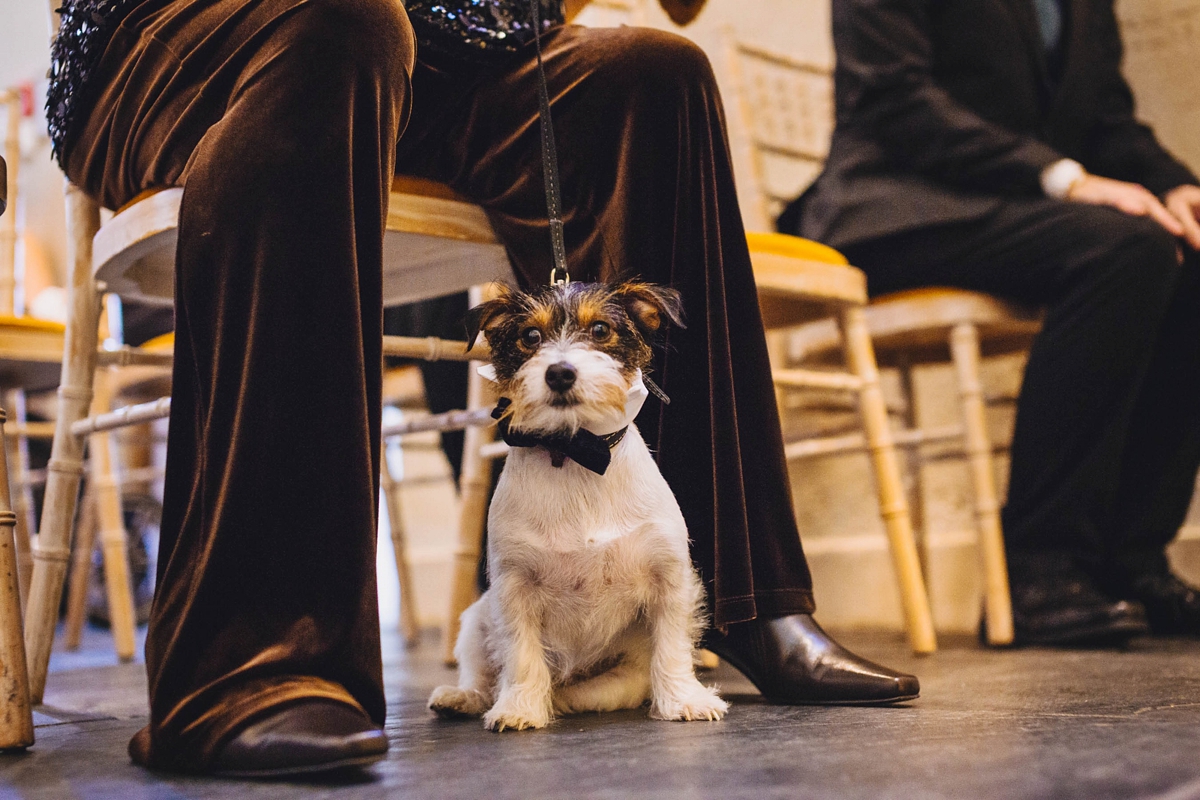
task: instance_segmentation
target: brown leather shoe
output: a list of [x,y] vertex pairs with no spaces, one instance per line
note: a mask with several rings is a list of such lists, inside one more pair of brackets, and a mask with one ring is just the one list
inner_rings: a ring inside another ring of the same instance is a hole
[[287,706],[249,725],[223,747],[211,766],[211,774],[220,777],[245,778],[279,778],[361,768],[382,759],[389,748],[385,734],[363,712],[344,704],[327,700],[310,700]]
[[919,681],[915,676],[894,671],[856,656],[828,636],[810,615],[798,614],[775,619],[761,620],[731,625],[727,636],[706,640],[705,647],[730,663],[752,681],[765,697],[777,703],[800,705],[874,705],[895,703],[915,699],[919,694]]

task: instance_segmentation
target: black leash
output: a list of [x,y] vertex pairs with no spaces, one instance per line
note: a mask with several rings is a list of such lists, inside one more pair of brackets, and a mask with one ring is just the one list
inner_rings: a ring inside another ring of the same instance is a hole
[[551,272],[550,283],[570,283],[570,278],[567,268],[561,211],[560,179],[546,75],[544,69],[540,39],[540,0],[531,0],[531,7],[539,78],[540,126],[544,180],[554,265]]
[[[565,284],[571,282],[567,267],[561,210],[561,199],[559,170],[548,90],[540,41],[540,0],[530,0],[539,82],[539,116],[544,182],[554,264],[550,278],[550,284]],[[670,400],[663,390],[648,376],[642,378],[650,391],[665,404],[669,404]]]

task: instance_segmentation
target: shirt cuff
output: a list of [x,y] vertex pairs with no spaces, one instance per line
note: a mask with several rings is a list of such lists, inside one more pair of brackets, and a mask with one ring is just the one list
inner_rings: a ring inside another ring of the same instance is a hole
[[1051,163],[1040,172],[1040,184],[1046,196],[1056,199],[1066,199],[1072,188],[1088,174],[1080,163],[1072,159],[1064,158]]

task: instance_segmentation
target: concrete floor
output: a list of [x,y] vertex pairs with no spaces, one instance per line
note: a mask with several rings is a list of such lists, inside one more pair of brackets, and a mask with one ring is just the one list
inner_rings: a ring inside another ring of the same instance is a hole
[[449,722],[434,719],[423,707],[430,688],[453,677],[440,663],[436,634],[416,650],[402,651],[394,635],[384,635],[391,752],[366,781],[354,785],[238,783],[153,775],[129,764],[125,743],[145,721],[145,677],[140,664],[114,665],[106,636],[93,630],[82,653],[56,655],[44,707],[38,708],[38,742],[27,754],[0,756],[0,798],[42,799],[89,798],[369,798],[645,797],[650,798],[1045,798],[1190,800],[1200,794],[1200,641],[1142,640],[1123,652],[985,651],[966,638],[944,641],[937,656],[914,659],[896,634],[845,634],[841,640],[865,655],[920,675],[923,697],[898,708],[794,708],[765,705],[746,681],[726,666],[711,676],[734,702],[727,720],[717,723],[665,723],[648,720],[639,712],[567,718],[541,732],[490,734],[477,721]]

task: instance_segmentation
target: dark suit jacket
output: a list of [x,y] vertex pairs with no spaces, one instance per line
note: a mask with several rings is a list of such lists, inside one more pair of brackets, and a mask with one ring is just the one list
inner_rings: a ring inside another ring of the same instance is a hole
[[1122,48],[1111,0],[1069,0],[1061,77],[1052,81],[1043,51],[1032,0],[832,0],[834,41],[837,55],[835,87],[837,121],[825,170],[813,187],[780,218],[780,229],[839,246],[925,226],[980,218],[1006,199],[1041,196],[1039,177],[1042,168],[1062,157],[1073,157],[1095,174],[1141,183],[1158,195],[1197,178],[1159,145],[1150,129],[1134,120],[1132,95],[1120,72]]

